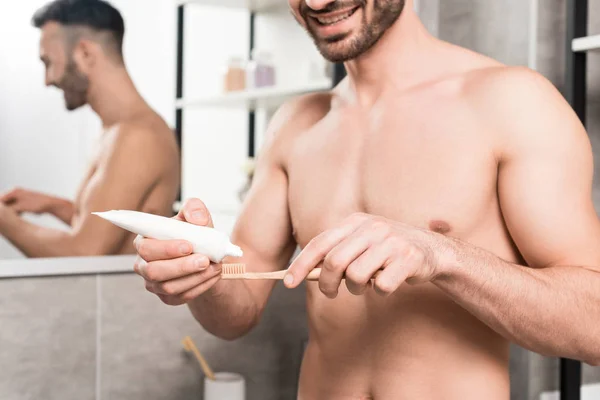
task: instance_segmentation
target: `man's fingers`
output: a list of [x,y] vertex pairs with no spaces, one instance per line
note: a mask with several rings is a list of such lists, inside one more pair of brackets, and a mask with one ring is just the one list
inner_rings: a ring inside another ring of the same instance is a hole
[[147,282],[147,288],[149,291],[158,295],[178,296],[221,274],[219,266],[214,268],[211,268],[179,278],[177,278],[162,282]]
[[178,214],[179,219],[182,219],[188,222],[196,225],[213,227],[213,222],[209,211],[204,203],[200,199],[194,198],[188,200]]
[[398,289],[406,279],[409,273],[409,269],[398,260],[394,260],[381,271],[376,278],[373,286],[375,291],[380,295],[386,297],[390,295]]
[[319,288],[327,297],[332,298],[336,297],[341,283],[345,273],[349,265],[366,250],[368,249],[372,239],[370,235],[366,234],[361,234],[359,228],[355,233],[344,239],[327,254],[324,259],[322,265],[322,270],[319,280]]
[[177,306],[185,304],[201,295],[208,290],[213,286],[222,278],[218,275],[205,281],[193,288],[182,294],[174,296],[166,295],[157,295],[164,303],[171,306]]
[[359,295],[363,294],[370,285],[372,279],[376,272],[387,264],[391,256],[393,250],[387,242],[374,245],[367,250],[349,265],[346,271],[345,279],[345,283],[348,289],[352,294]]
[[17,202],[9,201],[5,203],[7,207],[14,211],[14,212],[19,214],[23,212],[23,209],[21,204]]
[[0,195],[0,202],[9,205],[7,204],[14,203],[16,200],[16,198],[13,191],[12,191]]
[[308,244],[290,266],[284,279],[284,283],[287,287],[292,288],[298,286],[302,280],[304,280],[310,271],[316,267],[325,257],[330,251],[344,239],[353,233],[365,220],[357,216],[349,218],[344,224],[339,227],[324,232],[313,239]]
[[191,243],[183,240],[159,240],[143,238],[137,238],[134,241],[134,245],[139,255],[146,261],[150,262],[160,260],[167,260],[186,256],[191,254],[193,250]]
[[218,274],[213,277],[209,279],[197,286],[189,290],[181,295],[180,299],[187,303],[188,302],[196,298],[208,290],[213,286],[221,279],[221,275]]
[[160,283],[184,277],[208,270],[211,265],[209,260],[205,255],[195,254],[173,260],[159,260],[150,262],[140,259],[134,268],[136,272],[146,280],[150,282]]

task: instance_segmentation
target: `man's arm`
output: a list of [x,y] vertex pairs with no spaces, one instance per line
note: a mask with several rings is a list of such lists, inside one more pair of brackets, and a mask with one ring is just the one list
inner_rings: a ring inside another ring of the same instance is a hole
[[600,365],[600,225],[591,200],[592,170],[592,155],[585,131],[575,115],[556,90],[542,78],[530,72],[517,69],[507,69],[475,84],[474,115],[483,119],[481,126],[497,131],[499,201],[507,228],[528,266],[507,262],[487,251],[462,241],[377,216],[356,214],[314,238],[293,262],[284,281],[288,287],[295,287],[316,265],[323,264],[318,286],[328,297],[335,297],[343,277],[349,290],[355,294],[363,294],[372,278],[378,294],[388,295],[401,287],[404,282],[412,284],[432,282],[463,307],[506,338],[536,352],[582,360],[593,365]]
[[56,197],[52,197],[52,202],[47,212],[53,215],[67,225],[71,225],[75,212],[75,208],[73,202],[69,200],[61,198]]
[[591,198],[593,166],[592,155],[587,135],[575,114],[548,82],[530,72],[517,71],[498,76],[498,82],[493,82],[488,95],[480,100],[494,111],[494,117],[485,112],[491,125],[499,127],[502,136],[498,186],[501,209],[511,236],[530,268],[506,262],[487,252],[458,241],[451,243],[456,260],[433,282],[460,304],[502,335],[530,350],[550,356],[561,356],[582,360],[593,365],[600,364],[600,226]]
[[0,196],[0,203],[7,206],[18,214],[27,213],[41,214],[46,213],[52,214],[70,227],[74,213],[74,206],[72,202],[66,199],[61,198],[34,191],[19,188],[15,188]]
[[121,127],[110,152],[106,153],[100,161],[96,172],[84,189],[79,212],[80,216],[68,232],[38,226],[25,221],[13,212],[0,211],[0,233],[28,257],[48,257],[98,255],[112,254],[121,248],[127,235],[125,231],[90,214],[95,211],[103,211],[113,209],[138,209],[159,178],[162,166],[166,164],[160,160],[164,156],[159,143],[148,138],[149,132],[133,127]]
[[[189,255],[190,248],[180,249],[186,244],[180,241],[160,241],[145,239],[135,241],[140,258],[134,269],[146,280],[146,289],[155,294],[165,303],[171,305],[187,304],[194,317],[208,332],[227,340],[233,340],[249,332],[259,321],[274,285],[273,281],[262,281],[220,280],[221,266],[212,264],[202,255]],[[316,106],[310,96],[292,101],[282,106],[273,117],[267,133],[267,141],[258,158],[252,184],[244,202],[243,209],[235,225],[231,241],[243,249],[243,258],[228,257],[223,263],[244,263],[248,272],[281,270],[286,268],[296,247],[293,236],[288,204],[288,182],[284,167],[284,157],[288,153],[287,146],[296,134],[309,126],[315,117],[310,110]],[[190,199],[177,218],[199,225],[212,226],[209,211],[199,199]]]

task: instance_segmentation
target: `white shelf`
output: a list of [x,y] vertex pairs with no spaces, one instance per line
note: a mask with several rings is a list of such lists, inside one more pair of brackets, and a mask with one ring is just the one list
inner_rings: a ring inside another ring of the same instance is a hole
[[324,80],[296,87],[272,87],[233,92],[223,94],[192,99],[181,99],[176,101],[176,108],[180,109],[190,107],[235,107],[251,109],[260,108],[276,108],[288,99],[305,93],[314,92],[325,91],[332,88],[332,82],[329,80]]
[[584,52],[594,50],[600,50],[600,35],[594,35],[596,36],[591,36],[574,39],[572,43],[572,50],[575,52]]
[[72,257],[40,258],[31,258],[8,260],[0,260],[0,279],[7,278],[53,276],[121,273],[133,272],[133,266],[136,259],[136,255],[118,255],[114,256]]
[[251,11],[266,11],[266,10],[282,8],[288,4],[286,0],[175,0],[175,5],[193,5],[214,6],[232,8],[245,9]]

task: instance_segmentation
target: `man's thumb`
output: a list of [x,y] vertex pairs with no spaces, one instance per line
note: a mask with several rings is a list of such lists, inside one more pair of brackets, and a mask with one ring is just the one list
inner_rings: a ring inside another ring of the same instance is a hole
[[186,201],[182,209],[184,220],[188,222],[196,225],[213,227],[213,222],[210,213],[205,204],[201,200],[196,198],[193,198]]

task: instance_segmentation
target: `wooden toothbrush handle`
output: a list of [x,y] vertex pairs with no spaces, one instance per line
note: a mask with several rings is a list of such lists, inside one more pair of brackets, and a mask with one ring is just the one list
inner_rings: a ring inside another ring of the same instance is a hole
[[[316,268],[311,271],[310,271],[305,280],[310,281],[318,281],[321,273],[322,268]],[[374,278],[378,276],[378,274],[383,270],[381,269],[378,271],[376,271],[373,277]]]

